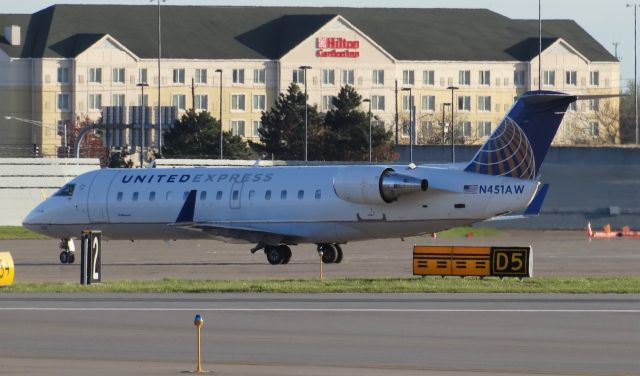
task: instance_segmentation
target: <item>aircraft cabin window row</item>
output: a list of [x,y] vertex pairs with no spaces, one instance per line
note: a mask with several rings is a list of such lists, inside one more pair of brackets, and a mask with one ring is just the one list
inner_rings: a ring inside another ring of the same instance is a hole
[[[55,195],[58,196],[71,196],[75,187],[73,184],[69,184],[60,189]],[[231,200],[240,200],[241,193],[238,189],[231,192]],[[156,192],[154,191],[149,192],[148,201],[151,202],[155,201],[156,197]],[[264,200],[270,200],[272,195],[272,190],[265,190]],[[287,200],[288,190],[281,190],[280,197],[281,200]],[[303,200],[305,195],[305,190],[298,190],[297,195],[298,200]],[[256,194],[255,190],[250,190],[248,193],[248,200],[254,200]],[[322,191],[319,189],[315,191],[314,198],[319,201],[322,196]],[[207,197],[207,191],[200,191],[200,201],[206,201]],[[140,196],[138,192],[133,192],[131,198],[134,202],[139,201]],[[217,191],[216,193],[215,200],[219,201],[223,199],[223,191]],[[167,191],[165,197],[166,201],[171,201],[173,196],[173,191]],[[117,192],[116,199],[119,202],[123,201],[124,196],[124,192]],[[190,191],[183,191],[182,200],[186,200]]]

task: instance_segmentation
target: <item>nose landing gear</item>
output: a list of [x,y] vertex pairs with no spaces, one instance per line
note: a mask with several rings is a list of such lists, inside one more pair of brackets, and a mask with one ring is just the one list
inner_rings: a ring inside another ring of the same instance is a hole
[[60,262],[63,264],[70,264],[74,263],[75,259],[75,252],[74,254],[75,249],[74,244],[72,239],[61,239],[59,246],[61,250],[59,257]]

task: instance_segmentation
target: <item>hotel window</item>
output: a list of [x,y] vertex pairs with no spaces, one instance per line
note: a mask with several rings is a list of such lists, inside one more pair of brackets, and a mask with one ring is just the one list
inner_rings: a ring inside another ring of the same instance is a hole
[[195,95],[195,109],[198,110],[208,110],[208,95]]
[[232,126],[232,135],[236,136],[240,136],[244,137],[245,133],[245,121],[243,120],[232,120],[231,124]]
[[57,68],[57,82],[60,83],[68,83],[69,81],[69,68]]
[[112,96],[112,100],[111,105],[113,106],[117,106],[121,107],[125,106],[125,95],[123,94],[113,94]]
[[[402,107],[403,111],[411,111],[411,105],[415,106],[415,97],[413,96],[411,96],[411,100],[409,96],[403,96],[402,99]],[[412,102],[413,100],[413,104]]]
[[565,74],[565,84],[574,86],[577,85],[577,72],[575,71],[566,71]]
[[292,82],[296,84],[304,84],[304,70],[302,69],[294,69],[292,73]]
[[207,82],[207,69],[196,69],[195,72],[195,83],[202,84],[206,84]]
[[459,132],[461,133],[463,137],[470,137],[471,135],[471,122],[469,121],[462,121],[458,123]]
[[266,96],[262,94],[257,94],[259,95],[253,95],[253,110],[258,111],[264,111],[266,107]]
[[469,86],[470,84],[470,72],[469,70],[465,70],[463,71],[459,71],[459,77],[458,84],[461,85]]
[[322,83],[326,85],[334,85],[335,83],[335,70],[331,69],[323,69],[322,72]]
[[147,68],[140,68],[138,71],[138,83],[147,83]]
[[435,110],[435,96],[431,95],[424,95],[426,96],[422,96],[422,111],[430,112],[434,112]]
[[372,120],[372,127],[379,127],[383,129],[384,129],[384,124],[385,124],[383,120]]
[[102,68],[90,68],[89,73],[89,82],[92,83],[101,83],[102,81]]
[[555,86],[555,71],[551,71],[547,70],[548,71],[544,71],[544,85],[553,86]]
[[231,98],[231,109],[237,111],[244,111],[245,109],[245,95],[243,94],[233,94]]
[[479,72],[479,84],[482,85],[489,86],[491,78],[489,70],[482,70],[480,71]]
[[384,85],[384,70],[380,69],[376,70],[373,70],[372,75],[372,81],[374,85]]
[[410,133],[411,123],[409,120],[404,120],[402,123],[401,131],[401,135],[404,139],[405,138],[409,137]]
[[265,84],[266,80],[266,69],[264,68],[260,69],[254,69],[254,83],[261,84]]
[[262,128],[262,122],[259,120],[255,120],[253,121],[252,122],[252,136],[255,137],[260,137],[260,133],[259,132],[260,128]]
[[491,96],[478,96],[478,111],[486,112],[490,112],[491,110]]
[[125,69],[123,68],[113,68],[112,71],[112,82],[115,83],[124,84],[125,82]]
[[478,124],[477,131],[478,137],[485,137],[490,135],[491,133],[491,122],[489,121],[479,121]]
[[598,111],[599,109],[599,99],[597,98],[593,98],[589,99],[589,110],[592,111]]
[[176,95],[172,95],[172,106],[184,111],[186,108],[186,96],[183,94],[174,94]]
[[599,137],[599,122],[595,121],[589,123],[589,135],[593,137]]
[[434,70],[427,70],[423,71],[423,84],[426,85],[433,86],[435,82],[434,77]]
[[470,111],[471,109],[471,97],[469,96],[459,96],[458,99],[458,111]]
[[56,106],[58,111],[69,111],[70,109],[70,96],[69,94],[59,93],[57,96],[57,101]]
[[179,68],[181,69],[173,69],[173,83],[185,83],[185,69],[183,68]]
[[90,94],[89,97],[89,109],[93,110],[97,110],[101,109],[102,105],[102,95],[100,94]]
[[424,136],[426,136],[430,134],[433,130],[433,122],[431,121],[421,121],[421,134]]
[[590,72],[590,85],[593,86],[599,86],[599,71],[594,71]]
[[137,99],[138,97],[138,102],[137,102],[139,106],[148,106],[149,102],[149,98],[148,94],[144,94],[144,99],[141,94],[138,94]]
[[569,104],[568,109],[567,111],[574,112],[577,110],[577,106],[575,101]]
[[333,108],[333,96],[322,96],[322,111],[326,112],[332,110]]
[[376,110],[383,111],[385,110],[385,98],[386,97],[382,96],[372,95],[371,100],[372,110]]
[[355,81],[354,78],[355,74],[353,69],[342,70],[342,81],[343,85],[349,85],[353,86]]
[[233,69],[233,83],[236,84],[244,84],[244,76],[245,70],[243,69]]
[[413,70],[403,70],[403,85],[414,85],[415,83],[415,75]]
[[514,85],[517,86],[524,86],[525,84],[525,71],[523,70],[518,70],[514,71]]

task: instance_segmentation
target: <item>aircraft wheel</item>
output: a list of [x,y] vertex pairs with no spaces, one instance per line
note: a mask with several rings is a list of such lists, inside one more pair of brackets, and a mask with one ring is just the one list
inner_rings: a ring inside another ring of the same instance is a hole
[[334,263],[336,259],[337,255],[337,253],[336,248],[335,248],[330,244],[323,244],[319,246],[319,251],[322,251],[322,262],[326,264]]
[[290,247],[284,244],[282,244],[277,247],[279,251],[280,252],[284,255],[283,256],[282,264],[288,264],[292,256],[292,253]]
[[75,258],[72,252],[68,251],[62,251],[59,256],[59,259],[62,264],[68,264],[73,263],[73,262]]
[[336,250],[336,258],[334,262],[334,263],[339,264],[343,259],[343,252],[339,244],[333,244],[333,246]]
[[73,264],[75,260],[75,256],[74,252],[68,252],[70,253],[69,255],[68,262],[69,264]]
[[279,247],[274,247],[270,246],[265,248],[265,253],[267,257],[268,262],[272,265],[275,265],[282,264],[284,260],[284,256],[285,256],[279,249]]

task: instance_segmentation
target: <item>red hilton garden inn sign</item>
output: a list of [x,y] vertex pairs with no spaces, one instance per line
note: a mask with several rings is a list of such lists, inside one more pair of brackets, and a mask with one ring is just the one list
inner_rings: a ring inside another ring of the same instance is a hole
[[359,40],[350,40],[339,37],[316,37],[316,57],[338,57],[357,58],[360,56],[359,47]]

